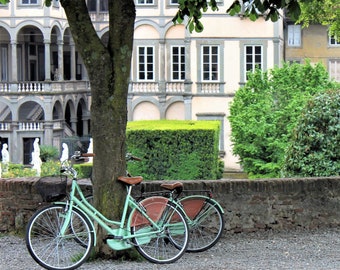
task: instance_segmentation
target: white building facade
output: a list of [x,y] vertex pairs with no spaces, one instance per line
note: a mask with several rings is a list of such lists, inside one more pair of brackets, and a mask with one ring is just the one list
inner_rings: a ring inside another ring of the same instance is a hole
[[[267,22],[262,19],[252,22],[240,16],[231,17],[225,13],[234,0],[218,1],[219,11],[205,13],[203,19],[204,29],[203,33],[190,33],[184,25],[173,25],[172,19],[177,10],[177,0],[136,0],[137,17],[135,23],[134,46],[128,100],[128,120],[133,121],[150,119],[209,120],[213,119],[221,121],[220,157],[224,159],[226,170],[240,170],[237,158],[232,155],[232,146],[230,140],[230,126],[228,122],[229,107],[236,90],[246,82],[246,73],[258,66],[265,70],[280,64],[283,60],[284,44],[282,19],[275,23]],[[26,163],[31,141],[38,136],[42,144],[54,145],[60,149],[62,139],[68,136],[89,136],[91,132],[90,125],[91,93],[85,67],[74,45],[65,15],[58,1],[54,1],[51,8],[43,7],[43,0],[19,0],[0,6],[0,133],[2,141],[8,143],[12,162]],[[87,0],[89,12],[99,37],[105,42],[108,35],[108,23],[107,0]]]

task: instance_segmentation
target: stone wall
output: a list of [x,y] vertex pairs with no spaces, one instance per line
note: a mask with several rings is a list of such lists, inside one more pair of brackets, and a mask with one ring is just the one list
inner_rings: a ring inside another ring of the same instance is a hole
[[[249,180],[222,180],[200,181],[183,181],[186,190],[212,190],[214,197],[222,206],[225,212],[226,232],[247,232],[270,229],[279,230],[286,230],[298,228],[314,229],[320,227],[340,225],[340,177],[324,178],[284,179]],[[0,232],[22,231],[28,220],[35,210],[42,206],[41,199],[34,186],[37,178],[0,179]],[[152,182],[143,182],[141,186],[147,191],[158,191],[160,182],[154,181]],[[81,180],[83,190],[90,190],[91,186],[88,181]],[[137,196],[141,187],[134,188]]]

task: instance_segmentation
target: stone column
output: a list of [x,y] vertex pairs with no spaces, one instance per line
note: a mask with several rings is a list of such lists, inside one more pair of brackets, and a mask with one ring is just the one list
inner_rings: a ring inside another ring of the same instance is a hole
[[163,39],[159,41],[160,50],[160,54],[159,59],[160,59],[159,64],[160,65],[159,70],[159,90],[161,93],[165,93],[166,91],[165,74],[165,40]]
[[10,81],[15,82],[19,81],[18,80],[17,71],[18,73],[17,60],[17,44],[16,40],[11,40],[11,76]]
[[73,39],[70,43],[71,55],[70,54],[71,60],[71,77],[70,79],[71,81],[76,80],[76,60],[75,45],[73,41]]
[[44,40],[45,50],[45,81],[50,81],[51,79],[51,61],[50,56],[51,58],[50,49],[50,40]]
[[64,69],[63,52],[63,43],[62,41],[58,41],[58,79],[59,81],[63,81],[64,79]]

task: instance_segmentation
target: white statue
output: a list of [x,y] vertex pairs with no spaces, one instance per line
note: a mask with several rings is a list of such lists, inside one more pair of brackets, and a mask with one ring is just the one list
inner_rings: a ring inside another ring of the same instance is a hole
[[60,162],[62,163],[67,160],[68,160],[69,156],[69,152],[68,145],[65,143],[63,143],[62,146],[63,150],[62,148],[62,154],[60,158]]
[[[89,146],[87,152],[88,153],[93,153],[93,140],[91,137],[90,140]],[[93,157],[89,157],[89,159],[88,163],[92,163],[93,161]]]
[[33,144],[33,146],[32,159],[31,164],[34,164],[33,165],[32,169],[36,170],[37,174],[35,175],[40,176],[41,174],[41,169],[42,161],[40,157],[40,153],[39,138],[36,138]]
[[4,142],[1,153],[2,155],[2,159],[3,169],[2,167],[3,172],[7,172],[8,170],[9,163],[10,161],[10,157],[8,149],[8,145],[5,143]]

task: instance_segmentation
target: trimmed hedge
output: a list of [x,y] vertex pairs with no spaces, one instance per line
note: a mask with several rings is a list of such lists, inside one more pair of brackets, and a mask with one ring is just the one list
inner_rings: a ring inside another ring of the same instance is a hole
[[221,163],[218,159],[219,131],[220,125],[220,121],[178,121],[163,120],[159,121],[141,121],[129,122],[127,126],[127,139],[128,151],[134,155],[142,158],[142,162],[128,162],[128,171],[133,175],[141,175],[147,180],[172,180],[179,179],[183,180],[208,179],[218,179],[222,177]]

